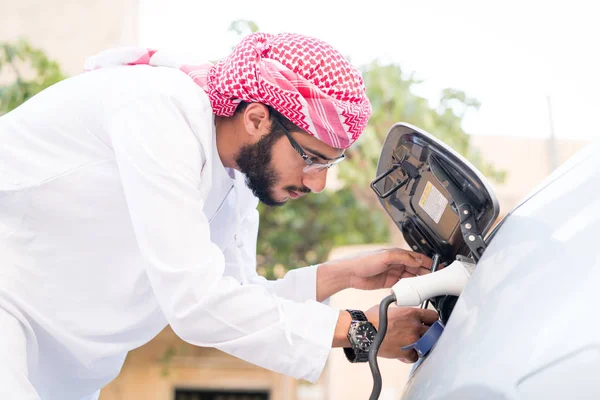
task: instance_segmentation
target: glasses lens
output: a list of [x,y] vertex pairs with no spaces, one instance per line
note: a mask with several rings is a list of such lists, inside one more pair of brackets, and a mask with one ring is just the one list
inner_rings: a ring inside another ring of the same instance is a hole
[[328,168],[329,166],[328,164],[314,163],[311,164],[304,167],[303,171],[307,173],[315,173],[320,172]]
[[346,156],[342,155],[341,157],[331,162],[326,164],[313,162],[313,163],[304,167],[303,171],[307,173],[314,173],[319,172],[334,166],[338,164],[344,160]]

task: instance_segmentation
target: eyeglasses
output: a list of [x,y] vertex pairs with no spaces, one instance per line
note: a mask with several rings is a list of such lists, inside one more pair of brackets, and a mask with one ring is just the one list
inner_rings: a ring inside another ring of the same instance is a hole
[[295,149],[302,158],[307,165],[302,169],[306,173],[314,173],[322,171],[340,163],[345,159],[345,155],[343,154],[327,163],[321,163],[315,160],[319,160],[322,158],[315,156],[309,156],[306,152],[293,138],[290,133],[276,117],[274,120],[281,128],[285,134],[293,148]]

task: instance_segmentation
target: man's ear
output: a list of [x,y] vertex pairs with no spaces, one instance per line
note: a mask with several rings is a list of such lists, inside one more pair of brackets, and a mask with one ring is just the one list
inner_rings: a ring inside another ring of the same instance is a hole
[[261,103],[250,103],[244,111],[243,118],[243,122],[247,132],[250,136],[255,136],[255,141],[270,132],[270,115],[268,107]]

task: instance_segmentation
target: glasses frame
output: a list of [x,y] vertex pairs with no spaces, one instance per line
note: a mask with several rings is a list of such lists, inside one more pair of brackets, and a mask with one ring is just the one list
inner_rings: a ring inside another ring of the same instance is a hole
[[[292,146],[296,151],[302,158],[307,165],[302,170],[307,173],[314,172],[320,172],[326,169],[328,169],[342,162],[345,158],[345,153],[327,163],[322,163],[314,162],[308,154],[291,135],[291,134],[276,117],[274,120],[281,128]],[[322,158],[318,156],[313,154],[314,157]]]

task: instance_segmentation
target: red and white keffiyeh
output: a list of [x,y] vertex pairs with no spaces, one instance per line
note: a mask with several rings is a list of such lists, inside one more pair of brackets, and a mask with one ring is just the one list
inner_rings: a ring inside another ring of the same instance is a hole
[[166,66],[178,68],[185,72],[206,91],[210,99],[214,114],[221,116],[232,116],[240,101],[264,103],[271,106],[299,127],[334,148],[347,148],[355,142],[365,129],[371,113],[371,108],[360,73],[336,50],[321,40],[297,34],[280,34],[254,33],[244,38],[234,49],[230,55],[214,64],[185,64],[165,51],[125,47],[104,51],[86,61],[85,69],[89,70],[118,65],[139,65]]

